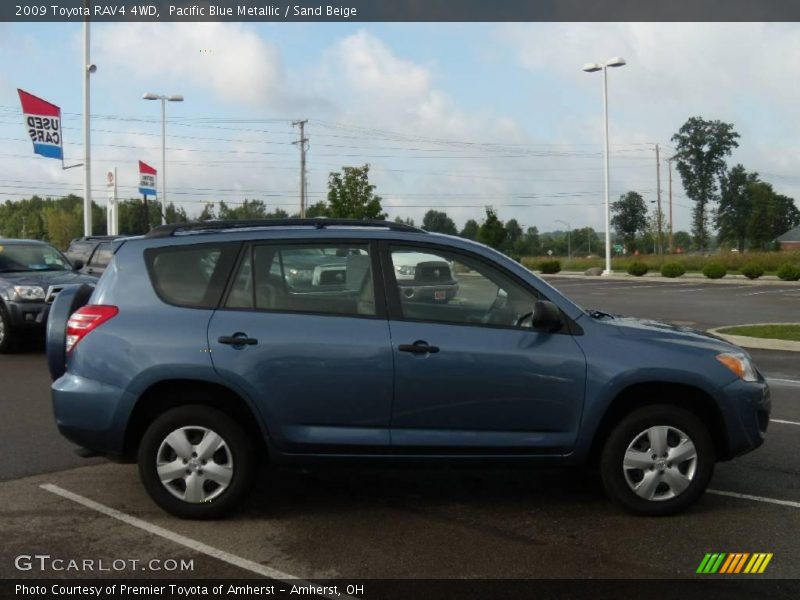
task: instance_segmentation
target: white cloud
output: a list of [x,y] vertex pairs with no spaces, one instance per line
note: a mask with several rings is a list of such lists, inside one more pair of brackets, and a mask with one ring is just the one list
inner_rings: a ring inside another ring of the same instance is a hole
[[137,23],[116,24],[96,28],[93,41],[93,54],[101,57],[105,66],[126,71],[136,77],[146,80],[184,81],[213,92],[216,97],[226,102],[260,105],[274,101],[280,96],[283,77],[278,49],[242,24],[199,22],[190,24],[178,23],[153,24]]

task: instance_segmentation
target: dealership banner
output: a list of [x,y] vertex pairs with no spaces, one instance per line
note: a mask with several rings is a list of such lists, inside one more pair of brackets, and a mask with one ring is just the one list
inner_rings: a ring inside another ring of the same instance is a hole
[[144,195],[149,196],[156,196],[156,176],[157,172],[156,169],[139,160],[139,173],[140,177],[139,182],[139,192]]
[[63,161],[63,141],[61,123],[61,114],[60,107],[22,90],[18,88],[18,93],[20,98],[24,122],[27,132],[33,143],[34,153],[45,157],[58,159]]

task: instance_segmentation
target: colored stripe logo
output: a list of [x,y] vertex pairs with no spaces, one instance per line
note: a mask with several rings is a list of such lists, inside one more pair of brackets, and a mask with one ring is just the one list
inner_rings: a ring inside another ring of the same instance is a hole
[[701,574],[760,574],[765,572],[767,566],[773,557],[773,553],[706,553],[703,559],[697,569],[696,573]]

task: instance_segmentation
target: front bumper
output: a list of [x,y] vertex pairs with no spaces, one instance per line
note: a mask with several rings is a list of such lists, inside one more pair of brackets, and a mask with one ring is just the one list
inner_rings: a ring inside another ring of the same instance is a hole
[[452,300],[457,294],[459,287],[457,283],[447,283],[438,285],[434,284],[417,284],[398,280],[398,286],[401,294],[407,301],[426,302],[446,302]]
[[768,426],[771,409],[771,401],[769,388],[765,381],[751,382],[738,380],[722,388],[723,397],[720,405],[727,435],[727,455],[719,458],[729,459],[754,450],[763,444]]
[[23,302],[13,301],[6,303],[10,320],[11,326],[18,329],[43,329],[46,324],[46,319],[50,305],[44,301],[29,301]]

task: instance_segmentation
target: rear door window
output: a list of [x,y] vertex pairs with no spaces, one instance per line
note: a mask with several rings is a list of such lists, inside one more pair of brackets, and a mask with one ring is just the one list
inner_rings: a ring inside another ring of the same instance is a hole
[[265,244],[253,246],[242,259],[226,303],[226,308],[247,308],[260,310],[372,316],[376,315],[375,295],[370,253],[367,244],[348,244],[290,245]]

